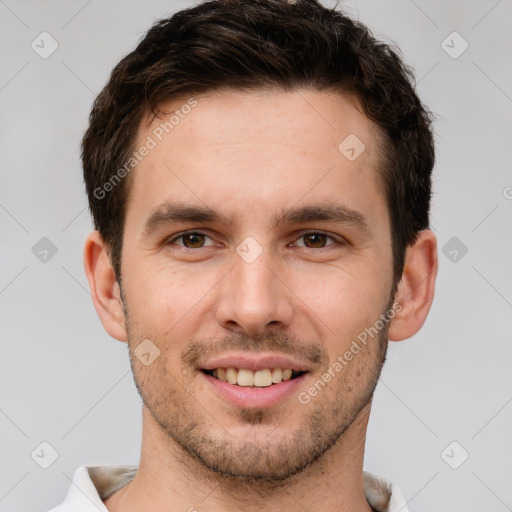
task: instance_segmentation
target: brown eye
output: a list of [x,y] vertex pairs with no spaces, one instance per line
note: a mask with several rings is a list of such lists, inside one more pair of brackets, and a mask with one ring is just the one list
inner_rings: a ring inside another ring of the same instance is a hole
[[[320,232],[303,232],[297,240],[296,244],[300,247],[304,247],[310,249],[322,249],[337,245],[339,246],[343,245],[343,240],[338,240],[333,236]],[[301,241],[303,243],[297,243]]]
[[328,236],[320,233],[310,233],[312,234],[307,234],[303,236],[303,240],[307,241],[306,245],[309,243],[308,247],[315,248],[320,248],[325,246]]
[[[212,243],[206,244],[205,241],[211,239],[206,235],[199,232],[188,232],[180,235],[169,241],[169,245],[174,244],[183,247],[187,249],[197,249],[205,247],[213,244]],[[177,242],[181,240],[181,243]]]
[[199,233],[192,233],[182,236],[185,247],[194,248],[201,247],[204,243],[204,235],[203,235]]

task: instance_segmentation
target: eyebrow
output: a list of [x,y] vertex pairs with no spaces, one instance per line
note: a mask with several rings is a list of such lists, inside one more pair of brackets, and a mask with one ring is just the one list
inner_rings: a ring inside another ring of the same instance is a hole
[[[330,202],[323,202],[319,204],[306,205],[301,207],[293,207],[289,209],[283,209],[271,217],[272,229],[285,224],[301,224],[309,222],[332,222],[338,224],[348,224],[354,226],[368,236],[372,233],[368,219],[362,213],[341,204]],[[176,223],[216,223],[228,226],[232,226],[234,222],[233,216],[224,214],[207,206],[199,205],[189,205],[178,202],[164,202],[155,208],[145,222],[142,233],[147,236],[163,228]]]

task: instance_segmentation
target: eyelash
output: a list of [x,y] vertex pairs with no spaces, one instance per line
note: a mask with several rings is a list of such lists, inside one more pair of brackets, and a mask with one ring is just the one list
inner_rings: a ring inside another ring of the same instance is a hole
[[[335,243],[333,243],[324,247],[317,248],[303,247],[304,249],[308,249],[316,251],[321,250],[325,250],[330,247],[347,245],[347,242],[343,239],[338,239],[332,235],[330,235],[324,232],[315,230],[306,230],[298,233],[296,240],[303,238],[307,235],[322,235],[331,240]],[[212,238],[207,235],[207,234],[200,231],[195,231],[194,230],[190,231],[184,232],[170,239],[166,243],[166,245],[170,245],[177,241],[177,240],[182,239],[188,235],[195,234],[202,235],[208,238]],[[184,246],[178,246],[181,250],[190,251],[195,251],[206,248],[211,246],[195,248],[188,247]]]

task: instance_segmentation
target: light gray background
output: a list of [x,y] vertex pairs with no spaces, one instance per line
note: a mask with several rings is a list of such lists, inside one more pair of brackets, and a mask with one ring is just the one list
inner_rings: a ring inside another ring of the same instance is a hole
[[[94,310],[82,264],[83,242],[92,225],[87,210],[78,149],[93,99],[105,83],[114,65],[130,51],[155,20],[194,3],[187,1],[46,1],[0,0],[0,160],[0,210],[2,263],[0,267],[0,511],[43,511],[63,501],[75,469],[81,465],[138,463],[141,431],[140,400],[132,380],[126,346],[106,335]],[[440,262],[435,301],[425,327],[410,340],[392,344],[375,396],[368,433],[364,468],[397,482],[413,511],[512,511],[512,346],[511,339],[512,287],[511,261],[512,159],[512,4],[510,0],[454,1],[399,0],[346,2],[347,11],[367,24],[377,36],[394,41],[402,48],[406,61],[415,68],[420,96],[437,115],[437,163],[434,174],[432,224],[438,237]],[[49,32],[60,46],[48,59],[42,59],[30,46],[43,30]],[[44,440],[58,452],[58,459],[47,469],[42,469],[31,456]],[[49,237],[58,252],[44,263],[31,250],[42,237]],[[453,246],[442,249],[455,236],[468,250],[453,263]],[[457,59],[452,57],[464,44],[455,31],[470,45]],[[457,470],[450,467],[461,462],[465,449],[470,456]],[[442,458],[442,451],[455,440],[458,444]]]

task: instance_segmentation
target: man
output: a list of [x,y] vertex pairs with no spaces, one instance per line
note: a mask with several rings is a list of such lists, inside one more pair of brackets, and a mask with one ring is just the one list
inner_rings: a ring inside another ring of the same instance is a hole
[[139,466],[79,467],[65,502],[53,511],[108,510],[112,512],[308,510],[331,512],[407,511],[407,505],[397,485],[363,470],[364,445],[372,398],[386,355],[388,340],[400,341],[421,329],[432,303],[437,266],[436,238],[428,228],[434,150],[430,114],[414,93],[411,74],[393,49],[376,41],[365,26],[312,0],[214,0],[177,13],[153,26],[135,50],[116,66],[108,83],[96,100],[82,144],[84,175],[96,230],[86,240],[84,255],[85,268],[97,313],[110,336],[127,343],[135,381],[143,402],[143,440]]

